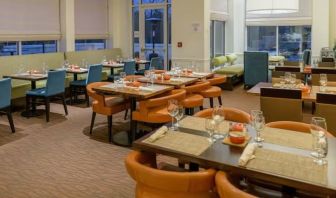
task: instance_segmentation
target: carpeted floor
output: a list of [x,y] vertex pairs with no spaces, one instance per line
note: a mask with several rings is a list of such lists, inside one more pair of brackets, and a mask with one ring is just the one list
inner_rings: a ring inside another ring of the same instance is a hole
[[[11,134],[8,125],[7,120],[5,116],[0,117],[0,198],[44,198],[59,197],[110,198],[129,198],[134,197],[134,183],[127,173],[124,167],[124,158],[130,150],[128,148],[118,147],[107,142],[107,133],[106,118],[102,116],[97,116],[96,125],[93,135],[89,136],[88,131],[91,115],[91,109],[80,106],[69,106],[69,116],[65,117],[62,106],[54,103],[51,107],[51,122],[47,124],[43,116],[36,118],[27,119],[20,116],[19,112],[14,113],[14,119],[17,130],[16,134]],[[252,109],[259,109],[259,97],[246,94],[242,87],[237,87],[235,91],[231,92],[227,91],[223,91],[223,104],[226,106],[239,108],[248,112]],[[123,113],[114,116],[113,125],[115,131],[121,130],[128,126],[128,122],[123,120]],[[163,156],[160,160],[166,160]]]

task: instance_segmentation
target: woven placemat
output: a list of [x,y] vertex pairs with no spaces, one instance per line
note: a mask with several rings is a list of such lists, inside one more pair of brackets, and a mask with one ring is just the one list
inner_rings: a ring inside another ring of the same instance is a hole
[[[205,127],[205,118],[195,117],[191,116],[187,116],[179,122],[179,124],[181,128],[190,129],[198,131],[202,131],[206,132]],[[226,134],[229,132],[230,124],[231,123],[227,121],[223,121],[219,126],[219,133]]]
[[326,88],[325,86],[326,92],[336,92],[336,87],[331,86],[327,86]]
[[248,162],[246,168],[250,169],[261,170],[262,172],[266,172],[290,178],[320,185],[327,185],[328,181],[327,175],[328,165],[322,166],[315,164],[312,158],[304,156],[287,153],[260,148],[257,148],[255,154],[255,158]]
[[265,128],[261,133],[261,137],[264,138],[265,142],[269,143],[274,144],[290,147],[301,149],[309,150],[313,150],[312,147],[312,138],[311,134],[294,131],[281,129],[266,127]]
[[148,141],[148,139],[147,139],[142,142],[149,144],[181,152],[198,156],[199,155],[203,153],[211,144],[206,137],[199,136],[186,133],[178,132],[166,132],[168,133],[159,139],[153,142]]

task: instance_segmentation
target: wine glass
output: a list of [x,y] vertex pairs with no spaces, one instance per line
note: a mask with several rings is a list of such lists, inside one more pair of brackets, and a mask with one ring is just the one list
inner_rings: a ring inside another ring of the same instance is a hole
[[120,72],[120,79],[123,83],[124,81],[126,76],[126,72]]
[[205,129],[209,135],[208,141],[211,143],[215,142],[215,140],[213,136],[214,136],[214,132],[216,127],[216,122],[212,119],[205,119]]
[[172,118],[172,122],[171,129],[175,131],[176,129],[174,125],[174,118],[177,116],[178,112],[178,101],[176,100],[170,100],[168,101],[168,105],[167,107],[168,113]]
[[176,116],[176,122],[175,127],[178,128],[179,128],[179,121],[183,118],[184,114],[184,110],[183,106],[178,106],[178,112]]
[[320,91],[323,92],[327,89],[324,87],[326,87],[328,79],[327,78],[327,74],[320,74],[320,86],[321,84]]
[[328,145],[326,136],[327,126],[326,121],[324,118],[318,117],[313,117],[311,122],[310,129],[312,136],[313,152],[311,152],[311,156],[312,156],[316,159],[313,161],[320,165],[324,165],[328,162],[324,159],[326,157],[328,150]]
[[263,112],[259,110],[252,110],[250,115],[251,117],[251,124],[253,128],[257,131],[257,135],[255,138],[256,142],[260,141],[258,140],[262,140],[262,138],[260,136],[260,132],[258,132],[257,128],[258,128],[257,124],[256,124],[258,120],[259,122],[263,120],[260,120],[260,118],[263,118]]
[[215,133],[213,137],[216,139],[224,138],[224,135],[219,132],[219,125],[223,122],[225,118],[224,111],[222,108],[223,107],[215,107],[213,110],[212,114],[212,118],[215,123],[215,128],[216,126],[214,133]]
[[156,76],[155,72],[152,70],[151,69],[150,74],[151,85],[153,88],[154,84],[154,83]]
[[149,70],[145,70],[144,75],[147,80],[147,87],[149,84],[149,80],[151,80],[151,71]]

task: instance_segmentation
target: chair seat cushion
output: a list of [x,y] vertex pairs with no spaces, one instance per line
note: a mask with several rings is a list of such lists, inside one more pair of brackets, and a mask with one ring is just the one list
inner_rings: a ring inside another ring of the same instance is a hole
[[27,92],[26,94],[30,96],[47,96],[46,93],[46,88],[39,88],[37,89],[36,89],[28,91]]
[[217,97],[221,96],[221,91],[222,91],[220,87],[215,86],[211,86],[211,87],[207,89],[200,92],[201,95],[205,98],[210,98]]
[[86,86],[86,80],[80,80],[76,81],[73,81],[69,84],[72,86]]
[[182,101],[182,105],[186,108],[191,108],[203,106],[203,101],[204,97],[202,95],[198,94],[188,94],[184,100]]
[[109,107],[113,107],[113,106],[121,104],[125,102],[125,100],[121,97],[109,96],[111,97],[106,97],[105,100],[105,106]]
[[161,106],[163,107],[158,107],[151,109],[145,114],[141,112],[138,110],[133,112],[132,115],[133,120],[149,123],[167,123],[171,121],[171,117],[168,113],[168,111],[166,106]]
[[218,74],[229,75],[237,75],[238,77],[243,75],[244,73],[244,66],[242,65],[231,65],[233,66],[228,66],[222,67],[214,71],[214,73]]

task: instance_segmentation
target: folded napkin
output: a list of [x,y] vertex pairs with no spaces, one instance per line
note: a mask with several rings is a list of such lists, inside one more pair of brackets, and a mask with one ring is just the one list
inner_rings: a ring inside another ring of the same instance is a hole
[[155,89],[150,87],[146,87],[140,86],[139,89],[141,91],[149,91],[150,92],[155,91]]
[[162,126],[161,128],[157,130],[154,134],[151,135],[148,139],[149,142],[153,142],[157,140],[162,137],[167,133],[168,129],[166,126]]
[[239,159],[238,165],[239,164],[241,166],[246,166],[247,163],[251,160],[255,158],[254,153],[257,147],[258,147],[256,143],[251,143],[249,144],[248,144],[246,148],[244,150],[240,158]]

